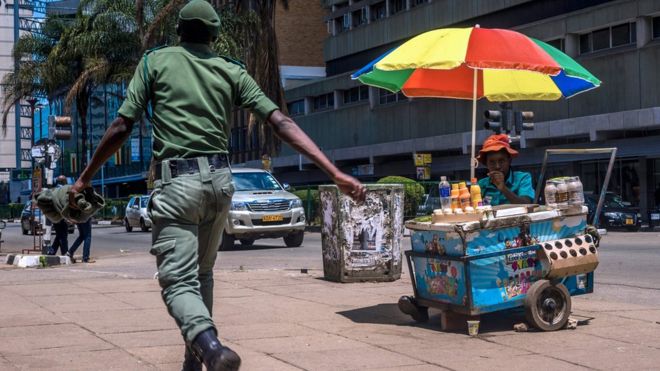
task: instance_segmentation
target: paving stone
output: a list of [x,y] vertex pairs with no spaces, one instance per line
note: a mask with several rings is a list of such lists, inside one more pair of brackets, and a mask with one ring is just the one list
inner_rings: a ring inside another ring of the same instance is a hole
[[184,342],[180,330],[176,329],[150,331],[106,334],[98,334],[97,336],[105,340],[122,348],[132,348],[141,347],[178,345],[183,346]]
[[145,292],[131,292],[111,293],[103,294],[107,297],[122,303],[128,304],[132,308],[156,309],[165,308],[165,305],[159,292],[151,291]]
[[99,351],[87,351],[83,352],[69,351],[61,351],[57,353],[49,354],[32,354],[28,356],[8,356],[7,359],[11,362],[17,365],[19,369],[30,370],[42,370],[46,369],[51,370],[83,371],[96,370],[101,364],[103,370],[129,370],[133,371],[148,370],[153,370],[154,367],[141,361],[122,350],[101,350]]
[[221,328],[221,337],[233,341],[248,339],[255,339],[276,338],[292,336],[298,336],[311,335],[314,333],[311,329],[294,324],[286,323],[267,323],[265,324],[252,324],[230,325],[226,325]]
[[[165,309],[134,309],[132,310],[114,310],[98,312],[83,312],[75,313],[76,318],[76,322],[93,332],[101,334],[108,333],[119,333],[164,330],[177,329],[176,325]],[[73,318],[73,314],[67,315]]]
[[419,364],[419,361],[404,355],[369,346],[355,349],[326,350],[311,352],[279,353],[273,354],[273,356],[288,363],[306,370],[361,370],[368,367],[377,369],[385,367],[402,366],[410,366]]
[[307,351],[314,351],[344,349],[352,349],[369,346],[367,344],[343,337],[330,334],[315,334],[307,336],[292,336],[284,338],[252,339],[239,340],[235,341],[242,346],[256,351],[269,354],[274,353],[285,353]]
[[110,310],[134,309],[134,306],[114,299],[105,295],[96,293],[91,293],[83,295],[36,296],[31,299],[39,305],[48,310],[56,313],[75,312],[94,312]]
[[71,324],[63,324],[61,325],[31,326],[0,329],[0,353],[7,356],[14,355],[31,355],[35,353],[57,353],[61,352],[65,349],[69,350],[82,351],[104,350],[116,348],[116,347],[99,338],[79,327]]

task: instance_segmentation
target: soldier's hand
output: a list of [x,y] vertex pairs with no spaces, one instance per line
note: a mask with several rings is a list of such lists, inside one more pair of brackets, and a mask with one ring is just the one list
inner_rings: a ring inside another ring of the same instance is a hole
[[71,188],[68,193],[69,199],[69,205],[71,208],[78,209],[78,207],[75,201],[74,197],[76,193],[80,193],[85,189],[91,187],[91,183],[85,183],[78,179]]
[[366,187],[360,183],[357,179],[344,173],[340,173],[339,175],[335,177],[334,181],[340,190],[345,194],[351,197],[354,201],[359,202],[363,202],[365,198],[366,192]]
[[498,190],[502,190],[505,186],[504,174],[502,172],[498,171],[492,171],[487,174],[490,178],[492,184],[495,185]]

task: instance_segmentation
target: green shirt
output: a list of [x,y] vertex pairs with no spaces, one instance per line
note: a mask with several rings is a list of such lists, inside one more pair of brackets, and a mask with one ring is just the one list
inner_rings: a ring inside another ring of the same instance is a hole
[[[505,183],[506,187],[519,197],[528,197],[533,202],[535,196],[535,192],[532,185],[531,175],[528,172],[510,171]],[[510,203],[508,199],[499,191],[495,185],[491,183],[490,177],[486,177],[478,181],[481,191],[484,204],[488,204],[494,206]]]
[[235,106],[248,109],[261,120],[266,120],[278,107],[265,95],[243,67],[232,61],[218,56],[206,44],[181,43],[180,46],[168,47],[154,50],[146,54],[146,58],[142,58],[127,89],[126,98],[119,110],[119,114],[134,121],[140,120],[150,99],[152,103],[153,142],[153,154],[156,160],[171,158],[186,158],[228,152],[228,142],[230,135],[230,121]]

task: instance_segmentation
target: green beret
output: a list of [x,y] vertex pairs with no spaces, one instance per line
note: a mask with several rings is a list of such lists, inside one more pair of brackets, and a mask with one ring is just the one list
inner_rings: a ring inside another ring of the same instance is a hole
[[220,27],[220,18],[214,8],[206,0],[193,0],[183,7],[179,13],[179,22],[198,20],[202,22],[208,29],[213,36],[218,36]]

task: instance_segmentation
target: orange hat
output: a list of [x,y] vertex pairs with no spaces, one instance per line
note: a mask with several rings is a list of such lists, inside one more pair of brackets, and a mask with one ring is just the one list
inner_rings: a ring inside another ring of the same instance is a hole
[[477,158],[482,164],[485,164],[485,154],[489,152],[497,152],[504,149],[509,153],[511,157],[515,157],[519,154],[516,150],[512,149],[509,142],[509,138],[507,134],[496,134],[492,135],[485,140]]

